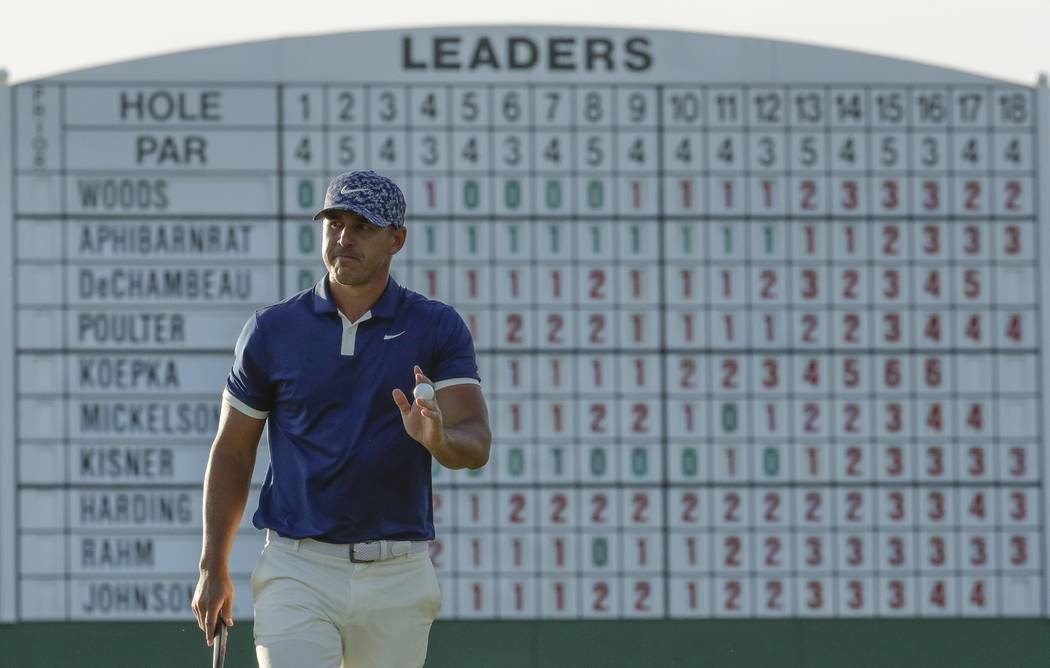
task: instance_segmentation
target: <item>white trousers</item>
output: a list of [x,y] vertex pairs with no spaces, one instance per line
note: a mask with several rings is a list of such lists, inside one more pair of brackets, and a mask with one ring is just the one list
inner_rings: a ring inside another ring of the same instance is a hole
[[434,568],[427,551],[369,563],[353,563],[347,558],[321,554],[284,543],[267,543],[251,576],[251,583],[255,609],[254,630],[257,657],[260,668],[408,668],[422,666],[426,657],[429,631],[440,607],[442,598]]

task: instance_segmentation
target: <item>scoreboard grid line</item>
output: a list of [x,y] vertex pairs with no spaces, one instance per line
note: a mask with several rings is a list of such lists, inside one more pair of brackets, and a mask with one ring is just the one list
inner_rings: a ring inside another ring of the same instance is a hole
[[[701,480],[697,482],[667,482],[668,490],[693,487],[708,489],[765,489],[773,487],[781,487],[795,489],[807,489],[827,485],[818,481],[788,481],[767,483],[742,481],[736,482],[726,482],[715,480]],[[46,489],[85,490],[125,489],[139,485],[135,482],[121,483],[93,483],[71,482],[67,483],[27,482],[19,485],[19,489]],[[923,487],[952,490],[956,484],[961,489],[980,489],[995,486],[995,481],[991,479],[982,481],[923,481]],[[852,489],[902,489],[909,486],[909,481],[894,482],[880,481],[841,481],[840,487]],[[578,489],[605,489],[618,485],[630,488],[645,489],[661,486],[655,482],[639,482],[625,481],[618,483],[578,481]],[[558,489],[566,487],[560,483],[505,483],[506,488],[533,489]],[[138,445],[142,440],[129,440],[123,443],[100,438],[97,444],[88,439],[76,438],[77,447],[107,444],[131,446]],[[162,483],[150,486],[149,490],[199,489],[200,485],[187,483]],[[149,442],[151,446],[180,448],[199,445],[200,441],[181,443],[167,439]],[[476,483],[458,483],[458,489],[477,491],[492,486],[490,482],[483,481]],[[1041,490],[1041,483],[1033,481],[1011,483],[1012,487]],[[439,486],[451,488],[452,483],[442,482]],[[29,441],[25,445],[41,445],[45,443]],[[257,489],[260,485],[254,482],[252,489]],[[46,443],[53,443],[54,439],[48,439]]]
[[[60,217],[62,248],[60,252],[62,284],[60,292],[61,312],[68,312],[69,308],[68,282],[69,260],[67,251],[68,247],[69,207],[65,188],[61,188],[60,197]],[[58,87],[59,99],[59,125],[61,137],[60,160],[61,177],[63,184],[68,177],[67,164],[68,152],[65,108],[66,86],[62,85]],[[72,555],[67,552],[64,557],[66,592],[66,620],[72,617]],[[71,426],[63,419],[61,443],[63,450],[69,451],[70,447]],[[67,505],[63,508],[64,518],[64,540],[69,541],[72,524]],[[68,330],[63,328],[62,334],[61,353],[63,358],[68,357]],[[64,379],[62,386],[62,401],[68,406],[70,389],[68,379]],[[63,463],[65,471],[65,480],[71,480],[68,455]]]
[[[275,217],[261,214],[183,214],[179,215],[153,214],[136,215],[76,213],[77,220],[90,221],[138,222],[154,220],[165,221],[199,221],[210,222],[233,221],[247,221],[262,224],[279,224]],[[974,223],[981,222],[1027,222],[1033,218],[1032,214],[1008,216],[991,214],[978,216],[885,215],[872,216],[865,214],[837,215],[833,216],[836,220],[862,222],[872,218],[878,218],[873,222],[942,221],[946,217],[954,217],[962,221]],[[667,221],[700,222],[708,223],[782,221],[789,217],[795,220],[813,222],[827,222],[827,214],[756,214],[750,218],[740,215],[705,214],[689,215],[668,213],[665,217]],[[515,216],[521,221],[565,222],[569,220],[590,221],[609,221],[610,214],[567,213],[556,215],[537,214],[530,216]],[[463,221],[490,222],[498,216],[511,221],[512,217],[499,214],[467,214],[451,213],[439,215],[413,214],[411,219],[421,221],[445,222],[452,216]],[[17,220],[54,220],[55,214],[38,214],[18,213]],[[289,261],[302,262],[298,259]]]
[[[803,348],[795,349],[765,348],[753,349],[673,348],[669,347],[667,352],[678,355],[687,354],[711,356],[724,355],[784,355],[791,354],[852,356],[877,355],[875,348],[860,348],[843,350],[831,348]],[[524,347],[520,348],[478,348],[479,352],[492,355],[521,355],[554,352],[561,355],[652,353],[658,353],[658,349],[588,348],[569,348],[549,349]],[[890,349],[890,355],[965,355],[975,353],[996,354],[1032,354],[1038,351],[1033,349],[992,347],[975,349],[953,348],[949,349],[903,348]],[[117,355],[120,350],[106,347],[69,347],[69,355],[91,354],[98,356]],[[221,348],[186,348],[170,349],[170,354],[184,356],[198,354],[216,355],[229,352]],[[17,353],[61,355],[50,348],[18,348]],[[140,354],[169,354],[168,348],[135,347],[134,352]],[[55,306],[41,307],[20,307],[19,310],[54,310]],[[1015,392],[1003,396],[1030,397],[1029,393]],[[223,310],[215,308],[206,310]]]
[[[277,208],[277,222],[278,226],[277,235],[278,250],[277,255],[279,266],[283,267],[287,261],[286,253],[285,232],[287,216],[287,204],[285,200],[285,191],[283,185],[285,177],[284,132],[284,84],[278,84],[275,88],[275,103],[278,126],[276,134],[277,176],[278,187],[276,188]],[[287,294],[285,271],[278,271],[278,283],[281,295]]]
[[[0,539],[5,543],[0,552],[0,589],[7,590],[0,593],[0,622],[13,622],[18,619],[21,606],[21,587],[17,579],[22,570],[21,556],[16,540],[21,510],[21,502],[17,489],[19,478],[17,474],[21,469],[21,451],[17,448],[20,416],[12,406],[0,406],[0,414],[4,419],[5,425],[0,441],[11,446],[13,453],[0,453],[0,459],[11,464],[12,471],[7,477],[0,473],[0,503],[11,504],[10,510],[4,507],[2,517],[7,529],[0,532]],[[10,234],[11,248],[19,248],[19,232],[14,213],[18,211],[19,195],[15,173],[19,132],[18,96],[24,89],[8,87],[5,81],[0,83],[0,102],[10,121],[10,134],[5,137],[5,145],[1,149],[7,156],[0,160],[8,178],[7,193],[11,199],[11,207],[0,215],[0,219],[11,228]],[[10,318],[10,329],[4,331],[4,341],[11,348],[4,352],[3,366],[9,366],[13,387],[2,393],[16,402],[20,378],[18,355],[15,351],[17,332],[15,321],[15,305],[19,287],[19,280],[15,257],[6,253],[0,263],[11,275],[10,289],[4,315]]]
[[[1044,201],[1044,197],[1050,196],[1050,113],[1050,89],[1046,73],[1042,73],[1033,98],[1033,107],[1036,111],[1032,129],[1036,144],[1041,140],[1042,152],[1036,147],[1032,162],[1035,173],[1034,205],[1034,248],[1045,250],[1039,256],[1044,259],[1050,256],[1045,251],[1049,240],[1044,228],[1050,223],[1050,202]],[[1036,379],[1038,389],[1042,394],[1042,409],[1036,417],[1038,428],[1044,447],[1038,448],[1039,469],[1042,473],[1040,486],[1043,540],[1040,571],[1045,576],[1050,568],[1050,514],[1050,497],[1046,485],[1050,471],[1050,456],[1045,452],[1047,407],[1049,402],[1047,395],[1047,356],[1040,351]],[[1042,283],[1043,261],[1033,261],[1038,297],[1037,302],[1042,307],[1046,303]],[[1050,584],[1044,579],[1041,595],[1043,617],[1050,609]],[[1050,314],[1043,307],[1037,341],[1046,339]]]
[[[904,150],[906,156],[904,176],[909,182],[913,179],[914,151],[914,143],[911,139],[912,120],[912,91],[906,89],[905,123],[903,131],[908,139],[905,143]],[[908,574],[917,585],[916,589],[921,589],[921,581],[920,550],[918,546],[912,546],[913,565]],[[914,248],[914,226],[906,224],[911,221],[904,219],[905,233],[908,237],[907,248]],[[916,304],[916,288],[914,280],[907,283],[908,306]],[[914,377],[908,384],[907,399],[911,405],[917,404]],[[918,414],[916,410],[909,415],[910,433],[917,434]],[[922,484],[914,478],[910,483],[913,498],[917,498],[922,489]],[[921,524],[916,517],[911,526],[913,536],[917,533]],[[905,264],[911,273],[914,267],[911,256]],[[912,453],[918,467],[919,452],[914,447]],[[921,617],[921,604],[915,604],[915,614]],[[921,598],[910,591],[914,598]]]
[[[827,446],[828,453],[829,481],[828,487],[830,512],[832,517],[839,517],[838,501],[839,495],[838,467],[840,454],[833,436],[833,429],[829,429],[826,437],[821,439]],[[829,278],[834,275],[834,252],[831,246],[831,227],[832,219],[830,214],[833,210],[831,188],[826,188],[823,193],[825,214],[822,221],[826,227],[824,243],[827,248],[825,263]],[[828,546],[830,578],[832,582],[841,582],[842,576],[839,565],[839,536],[843,533],[838,523],[833,523],[828,532],[831,541]],[[820,129],[829,150],[831,146],[831,113],[825,118]],[[831,592],[825,592],[829,600],[828,606],[830,615],[839,616],[839,597]],[[828,382],[826,392],[822,398],[830,407],[834,403],[833,382]],[[830,314],[834,306],[831,286],[825,288],[826,300],[824,307]],[[824,170],[824,177],[827,182],[831,182],[831,159],[825,161]],[[826,100],[832,101],[831,86],[824,85],[823,92]],[[793,163],[787,163],[789,183],[792,175]],[[834,378],[834,370],[829,368],[825,372],[830,378]],[[807,266],[804,260],[799,266]]]
[[[966,593],[962,576],[963,566],[961,534],[956,538],[958,558],[954,560],[954,591],[950,594],[959,602],[958,609],[963,610]],[[947,154],[955,156],[955,142],[956,138],[955,115],[948,111],[945,132],[945,146]],[[953,368],[949,402],[953,408],[959,406],[960,397],[958,373],[954,373],[959,368],[955,360],[951,360]],[[948,299],[950,312],[958,312],[959,308],[957,286],[953,284],[950,288]],[[954,253],[947,253],[947,277],[956,275],[955,268],[960,265]],[[992,376],[989,380],[992,384],[991,404],[995,406],[997,401],[995,380],[999,363],[995,362],[991,371]],[[998,456],[990,466],[995,487],[1000,487],[1002,478],[998,474]],[[990,294],[995,295],[995,265],[991,265],[988,281]],[[955,525],[962,525],[963,512],[959,504],[954,504]],[[960,488],[957,482],[960,476],[957,470],[952,492],[957,499],[961,497]],[[954,88],[948,85],[947,92],[949,99],[953,97]],[[997,434],[992,432],[992,443],[998,443]],[[916,259],[914,263],[917,270],[922,266]],[[989,183],[994,183],[994,178],[989,174]],[[995,210],[994,200],[988,208]],[[912,383],[913,388],[917,386],[917,377]],[[953,436],[957,436],[957,428],[953,428]],[[918,369],[913,369],[913,374],[919,375]],[[989,259],[994,259],[993,254],[989,252]],[[994,198],[994,188],[989,196]],[[998,516],[994,524],[999,525]],[[989,160],[989,167],[995,161]],[[1002,610],[1001,603],[996,608]]]
[[[791,241],[786,231],[795,224],[795,212],[789,210],[784,217],[784,285],[785,295],[795,295],[796,264]],[[800,445],[797,436],[796,411],[788,411],[784,418],[787,425],[788,436],[785,440],[791,472],[790,478],[795,478],[799,469]],[[787,184],[792,178],[792,167],[795,163],[794,148],[792,137],[793,127],[788,122],[784,129],[784,179]],[[786,340],[795,341],[796,308],[793,299],[786,299],[783,309],[785,314],[784,328]],[[793,537],[798,536],[798,508],[793,494],[788,500],[788,507],[792,520],[790,527]],[[791,558],[790,576],[793,582],[801,582],[802,574],[798,558]],[[788,382],[786,395],[789,406],[797,405],[798,393],[794,382]],[[789,612],[793,616],[799,616],[801,609],[801,601],[792,596],[793,609]],[[784,369],[794,381],[794,360],[788,359],[790,370]],[[827,91],[821,88],[822,95],[827,99]]]
[[[951,82],[940,80],[906,83],[883,82],[859,84],[855,81],[842,80],[813,83],[787,83],[775,80],[749,81],[746,85],[756,88],[774,88],[780,86],[809,90],[822,87],[889,91],[954,87],[978,89],[992,85],[998,90],[1010,89],[1014,92],[1033,94],[1033,88],[1029,85],[986,77],[983,81]],[[739,82],[699,83],[695,80],[648,80],[642,83],[620,83],[613,81],[597,83],[581,83],[578,79],[568,83],[538,84],[527,82],[509,82],[505,79],[488,79],[479,77],[468,80],[429,81],[424,79],[408,81],[403,85],[427,88],[442,86],[465,87],[465,88],[490,86],[498,88],[534,86],[545,87],[572,86],[582,88],[635,88],[661,85],[668,88],[688,88],[701,90],[730,88]],[[286,80],[233,81],[189,79],[165,79],[162,83],[171,88],[208,89],[217,87],[230,88],[272,88],[286,82]],[[158,81],[133,79],[107,80],[64,80],[48,83],[48,78],[23,82],[14,86],[51,85],[64,85],[88,88],[155,87]],[[343,81],[296,79],[294,86],[305,88],[355,88],[363,86],[390,88],[397,86],[388,81],[369,79],[356,79]]]
[[[744,183],[750,183],[752,176],[751,163],[751,124],[752,88],[745,84],[742,88],[742,94],[740,100],[741,130],[742,141],[740,151]],[[752,295],[752,271],[754,264],[754,225],[745,222],[742,227],[743,271],[743,295]],[[759,576],[756,562],[758,550],[748,550],[746,555],[747,563],[746,577],[756,585],[750,588],[750,608],[755,615],[759,609]],[[751,377],[747,377],[744,386],[743,400],[750,406],[755,406],[754,391]],[[757,522],[757,510],[754,504],[749,504],[750,516],[747,525],[749,538],[754,539]],[[756,471],[756,466],[754,449],[745,445],[743,459],[749,471]],[[746,420],[742,433],[745,444],[753,443],[754,431],[753,420]],[[744,327],[742,339],[748,347],[753,347],[753,327]],[[743,208],[745,219],[749,220],[752,209],[751,197],[747,197],[743,202]],[[749,304],[743,309],[746,315],[744,322],[749,322],[754,312],[753,307]],[[714,194],[708,195],[713,202]]]
[[[998,405],[1001,397],[999,380],[1000,364],[998,359],[993,358],[991,376],[988,380],[991,385],[992,406]],[[990,253],[987,262],[990,270],[988,277],[990,295],[996,295],[997,278],[996,263],[998,259],[999,252]],[[993,444],[1001,443],[999,415],[992,417],[991,439]],[[1002,474],[999,470],[999,459],[997,456],[992,464],[997,488],[1004,487]],[[960,577],[957,582],[961,607],[965,607],[965,602],[970,596],[964,591],[965,587]],[[953,406],[959,406],[958,397],[958,376],[956,372],[953,376],[953,393],[952,402]],[[995,183],[995,160],[989,160],[987,166],[989,183]],[[996,594],[997,610],[1003,610],[1005,603],[1003,588],[1001,586]],[[996,210],[996,199],[998,192],[993,188],[989,194],[991,210]],[[997,533],[1002,531],[1001,515],[996,516],[993,528]],[[1003,572],[1001,561],[997,566],[995,576],[999,581],[1003,581]],[[949,119],[949,126],[948,141],[952,142],[954,135],[953,119]],[[1041,609],[1046,610],[1043,591],[1045,587],[1040,591],[1040,601]],[[953,252],[949,257],[949,267],[957,264]],[[1037,304],[1041,303],[1039,296],[1039,287],[1037,282],[1035,290]],[[963,562],[961,540],[960,541],[960,558],[957,562],[961,568]],[[992,115],[989,113],[989,130],[992,125]],[[953,302],[958,298],[953,288]],[[1042,429],[1037,429],[1040,438],[1043,434]],[[1040,526],[1046,526],[1041,517],[1040,518]],[[956,512],[961,515],[962,509],[957,507]],[[957,304],[953,304],[953,310],[956,310]],[[953,90],[949,87],[949,94]],[[1038,356],[1038,350],[1034,353]],[[959,464],[960,470],[963,465]],[[991,132],[989,136],[994,136]],[[1037,388],[1041,387],[1037,383]]]
[[[876,301],[874,285],[874,279],[876,266],[875,253],[869,252],[874,249],[875,225],[874,218],[869,211],[864,220],[859,225],[863,227],[866,246],[869,251],[865,260],[871,282],[867,307],[870,312],[875,312]],[[865,162],[862,173],[865,180],[866,201],[874,203],[874,169],[871,160]],[[873,155],[874,132],[871,116],[865,116],[864,130],[865,154],[869,156]],[[877,521],[871,535],[873,546],[880,546],[883,534],[882,528]],[[877,383],[872,382],[868,392],[868,403],[874,407],[878,398]],[[877,378],[877,356],[871,355],[867,371],[872,379]],[[876,319],[871,319],[868,324],[870,341],[878,341]],[[869,420],[869,433],[873,435],[878,434],[876,411],[872,411]],[[874,581],[880,581],[884,576],[882,563],[875,561],[873,577]],[[876,494],[874,498],[873,511],[874,517],[879,518],[882,512],[880,495]],[[882,602],[873,592],[872,609],[876,615],[881,614]],[[871,438],[871,450],[874,455],[877,438]],[[869,91],[867,102],[870,109],[871,94]],[[913,465],[912,471],[917,471]]]
[[[672,617],[671,588],[675,574],[671,564],[670,477],[670,460],[669,377],[667,331],[662,326],[659,330],[660,361],[660,415],[662,435],[660,441],[662,478],[661,482],[660,506],[663,519],[661,530],[663,549],[661,571],[664,575],[662,584],[663,598],[663,617],[668,618]],[[656,128],[656,177],[658,257],[657,267],[667,267],[666,249],[667,225],[665,199],[665,172],[664,139],[665,135],[664,112],[664,87],[655,85]],[[660,271],[658,275],[659,304],[661,313],[668,313],[667,278],[666,272]]]

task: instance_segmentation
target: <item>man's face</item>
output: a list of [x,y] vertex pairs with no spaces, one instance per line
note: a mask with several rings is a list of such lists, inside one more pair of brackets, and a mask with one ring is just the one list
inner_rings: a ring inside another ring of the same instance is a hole
[[322,224],[324,229],[323,260],[331,281],[350,286],[362,286],[376,279],[377,274],[384,278],[388,275],[391,257],[403,247],[406,235],[405,229],[379,228],[360,215],[345,211],[334,211],[325,215]]

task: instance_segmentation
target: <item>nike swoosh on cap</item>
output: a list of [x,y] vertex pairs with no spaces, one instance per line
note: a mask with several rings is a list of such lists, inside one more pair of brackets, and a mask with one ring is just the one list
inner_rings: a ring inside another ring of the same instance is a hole
[[408,330],[404,330],[396,334],[390,335],[392,334],[385,334],[383,338],[385,339],[383,340],[388,340],[396,338],[406,333],[407,331]]
[[349,189],[349,186],[345,186],[340,190],[340,194],[347,195],[360,192],[369,192],[368,188]]

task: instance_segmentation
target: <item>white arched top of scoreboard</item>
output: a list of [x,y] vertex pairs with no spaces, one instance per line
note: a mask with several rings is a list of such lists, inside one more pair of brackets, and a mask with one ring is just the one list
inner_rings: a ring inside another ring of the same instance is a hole
[[219,82],[226,83],[435,81],[551,83],[557,82],[652,83],[682,83],[905,84],[1014,84],[953,69],[865,53],[775,40],[658,30],[552,26],[497,26],[489,27],[443,27],[352,32],[250,42],[174,53],[79,70],[51,77],[50,82]]

